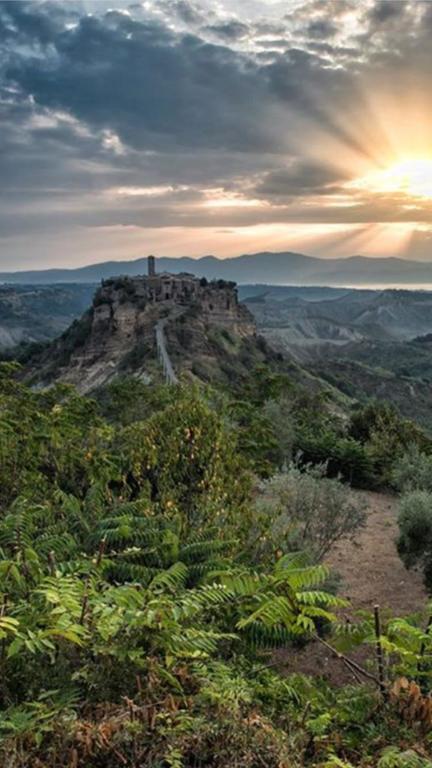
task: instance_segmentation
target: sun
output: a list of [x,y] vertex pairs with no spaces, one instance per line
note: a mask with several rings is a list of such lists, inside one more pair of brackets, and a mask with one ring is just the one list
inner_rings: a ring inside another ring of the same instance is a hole
[[369,191],[386,193],[393,192],[399,192],[412,197],[432,198],[432,158],[409,158],[400,161],[390,166],[386,169],[374,172],[353,183],[353,186],[360,187]]

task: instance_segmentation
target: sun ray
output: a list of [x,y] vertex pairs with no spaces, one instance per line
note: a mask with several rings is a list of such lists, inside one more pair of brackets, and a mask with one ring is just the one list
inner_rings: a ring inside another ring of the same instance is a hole
[[368,174],[362,178],[350,182],[349,186],[353,188],[364,189],[371,192],[386,193],[402,193],[410,197],[419,197],[428,198],[432,197],[432,158],[418,157],[405,158],[385,169]]

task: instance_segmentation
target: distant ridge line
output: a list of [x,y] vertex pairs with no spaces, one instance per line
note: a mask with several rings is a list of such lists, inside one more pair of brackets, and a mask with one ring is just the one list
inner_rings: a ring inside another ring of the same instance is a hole
[[[266,251],[222,259],[209,255],[197,259],[189,257],[158,257],[156,261],[158,271],[177,272],[186,271],[208,279],[224,278],[242,284],[260,283],[277,285],[352,286],[400,285],[418,287],[423,284],[432,285],[432,263],[406,260],[394,257],[377,257],[353,256],[345,258],[319,258],[295,252],[272,252]],[[96,283],[104,279],[120,275],[132,276],[147,273],[147,257],[124,261],[108,261],[75,268],[58,268],[39,270],[4,271],[0,273],[0,281],[8,283],[32,284],[69,283]]]

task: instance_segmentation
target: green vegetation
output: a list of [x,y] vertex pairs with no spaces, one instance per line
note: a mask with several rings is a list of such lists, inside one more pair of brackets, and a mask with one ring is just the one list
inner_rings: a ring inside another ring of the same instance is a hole
[[402,495],[399,522],[400,534],[398,544],[398,550],[408,568],[419,564],[423,570],[426,584],[429,590],[432,591],[432,494],[425,490],[415,490]]
[[305,467],[302,472],[298,467],[292,466],[287,471],[261,484],[257,505],[261,517],[265,516],[268,523],[266,541],[266,546],[284,552],[301,550],[309,552],[315,562],[321,562],[333,545],[343,537],[352,537],[365,522],[364,508],[347,488],[335,479],[325,477],[325,467]]
[[398,550],[407,568],[418,567],[423,571],[425,586],[430,594],[432,590],[432,454],[420,450],[417,444],[412,444],[402,456],[394,464],[392,476],[393,485],[401,494],[399,521],[399,529]]
[[431,451],[432,442],[426,433],[412,421],[401,417],[396,408],[388,403],[371,401],[365,406],[357,406],[347,415],[325,391],[307,391],[286,374],[272,371],[267,366],[258,366],[234,390],[237,396],[235,400],[230,399],[230,414],[240,429],[240,448],[252,462],[255,470],[262,477],[268,477],[294,459],[304,465],[325,465],[327,474],[332,477],[341,477],[352,485],[361,488],[392,486],[394,466],[412,445],[422,453]]
[[[365,684],[338,688],[300,674],[281,675],[271,650],[314,642],[333,644],[343,653],[360,642],[376,646],[372,620],[368,616],[352,624],[339,624],[336,611],[345,604],[328,587],[330,573],[320,561],[333,542],[361,526],[363,513],[339,479],[325,477],[325,469],[291,465],[256,496],[254,472],[266,476],[288,462],[306,425],[325,416],[301,403],[299,395],[285,378],[261,371],[251,376],[236,400],[207,389],[148,387],[136,380],[118,380],[91,400],[63,384],[38,392],[19,382],[14,365],[2,364],[0,376],[0,764],[13,768],[119,768],[195,768],[199,766],[253,768],[301,768],[305,766],[430,766],[428,729],[432,721],[430,698],[432,640],[420,621],[385,618],[380,646],[391,661],[382,681],[374,669],[359,671]],[[335,440],[349,439],[346,426],[336,426]],[[357,442],[368,450],[370,430]]]

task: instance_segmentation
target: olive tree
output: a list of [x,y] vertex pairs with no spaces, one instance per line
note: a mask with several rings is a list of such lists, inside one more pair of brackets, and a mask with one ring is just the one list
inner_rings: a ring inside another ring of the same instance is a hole
[[261,546],[284,552],[299,550],[307,551],[315,561],[319,562],[324,558],[334,544],[343,537],[352,538],[365,521],[365,511],[363,501],[338,479],[325,477],[326,466],[313,467],[309,465],[301,469],[291,464],[286,472],[274,476],[271,480],[261,483],[256,501],[257,514],[265,532],[261,538]]

